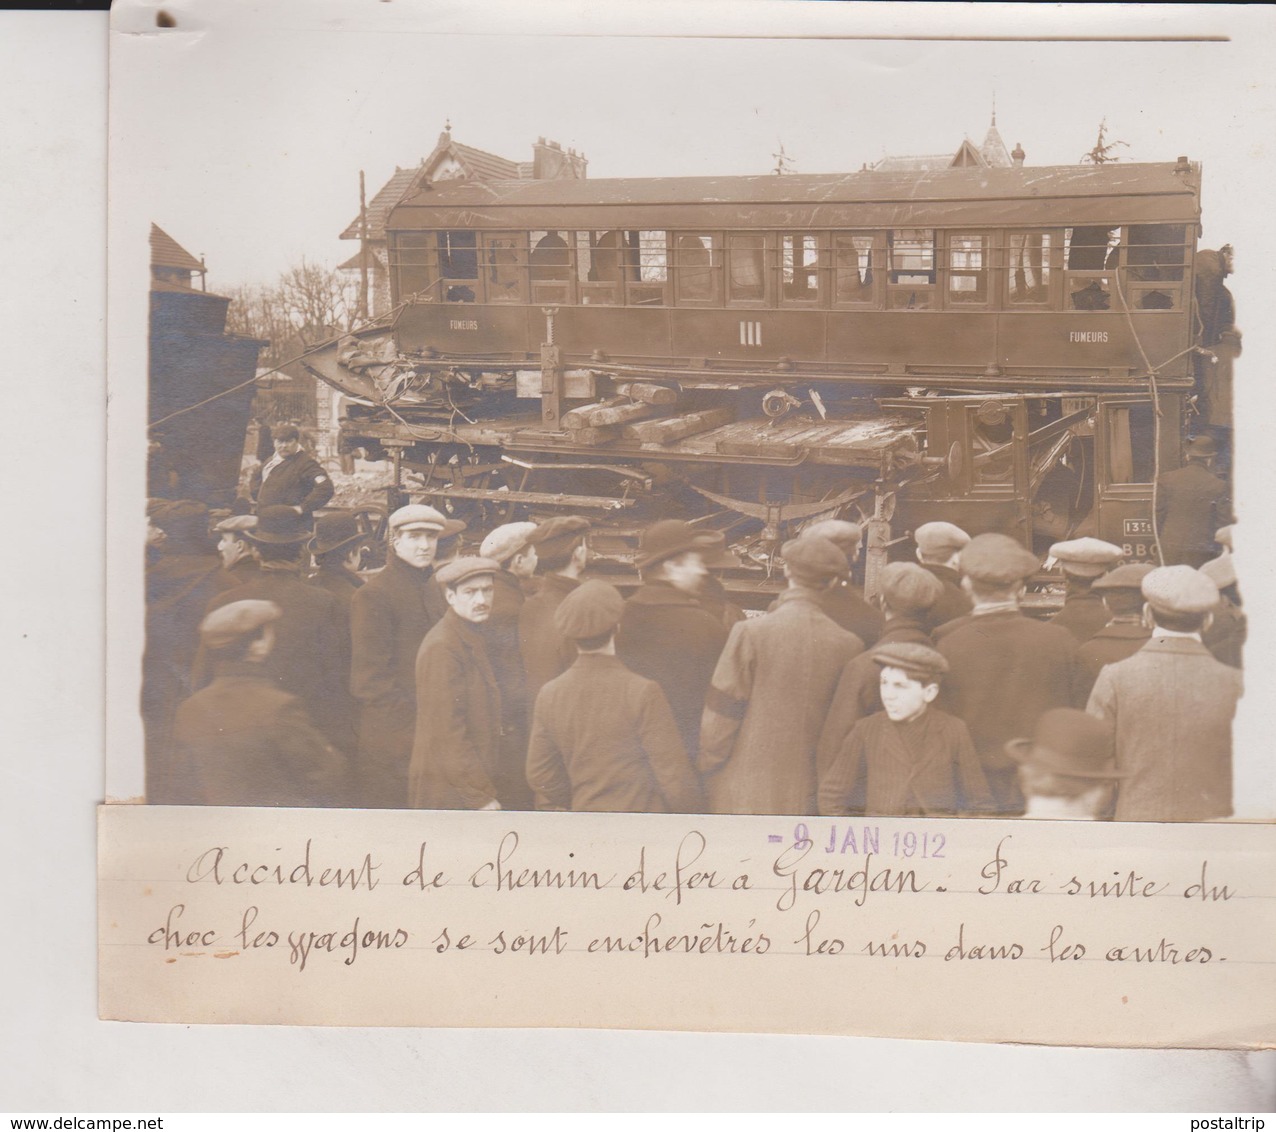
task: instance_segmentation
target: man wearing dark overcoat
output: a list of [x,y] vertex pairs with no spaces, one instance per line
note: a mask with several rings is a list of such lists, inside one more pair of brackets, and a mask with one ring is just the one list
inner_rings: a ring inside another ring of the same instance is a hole
[[347,511],[333,511],[317,517],[314,535],[307,545],[313,559],[315,568],[309,579],[310,583],[334,595],[348,613],[353,594],[364,585],[364,580],[357,572],[367,549],[365,537],[358,527],[354,515]]
[[826,590],[847,575],[846,553],[827,538],[808,536],[787,542],[780,548],[788,587],[772,610],[763,617],[742,621],[733,628],[714,673],[703,716],[698,767],[704,779],[711,812],[743,814],[813,814],[816,806],[816,747],[839,677],[847,661],[864,649],[860,639],[831,621],[820,602]]
[[1095,581],[1091,589],[1103,602],[1109,618],[1105,626],[1078,648],[1075,661],[1073,704],[1083,711],[1100,672],[1105,666],[1125,659],[1140,650],[1149,640],[1151,633],[1143,615],[1142,579],[1154,568],[1151,564],[1133,563],[1117,567]]
[[847,563],[847,574],[821,592],[820,604],[825,613],[839,626],[859,638],[867,648],[877,641],[883,629],[883,618],[881,612],[867,601],[860,590],[851,579],[851,572],[859,558],[862,538],[860,525],[844,520],[821,520],[802,529],[798,538],[812,537],[828,539],[843,552]]
[[351,691],[359,702],[358,751],[356,778],[362,806],[370,808],[399,808],[408,805],[408,769],[414,742],[416,715],[416,658],[425,635],[444,615],[448,606],[434,575],[433,565],[441,533],[455,534],[465,528],[461,521],[449,519],[432,507],[412,503],[391,513],[388,523],[390,545],[386,566],[352,596],[350,606],[352,646]]
[[604,582],[588,580],[565,598],[554,614],[557,627],[578,649],[578,657],[568,671],[546,684],[536,700],[526,773],[534,792],[537,809],[615,812],[698,812],[704,807],[701,784],[684,747],[665,696],[657,683],[631,672],[616,656],[615,634],[626,605],[617,590]]
[[222,561],[222,567],[215,580],[219,590],[233,589],[256,576],[259,570],[259,563],[246,532],[255,528],[258,519],[254,514],[230,515],[216,523],[213,529],[218,538],[217,549]]
[[[289,507],[271,507],[262,509],[256,526],[245,533],[253,542],[262,565],[254,579],[215,595],[208,605],[209,613],[233,601],[251,599],[275,602],[283,611],[274,626],[275,643],[263,666],[283,690],[301,698],[311,719],[334,745],[345,751],[353,749],[354,737],[349,696],[346,690],[349,652],[347,620],[343,609],[335,597],[304,582],[301,576],[302,548],[311,531],[303,516]],[[200,653],[200,685],[210,676],[206,657]]]
[[1132,656],[1100,671],[1086,710],[1115,726],[1116,766],[1124,775],[1117,792],[1115,815],[1117,821],[1205,821],[1226,818],[1232,814],[1232,722],[1242,690],[1242,673],[1212,658],[1200,636],[1219,600],[1218,589],[1208,577],[1184,564],[1154,569],[1142,581],[1142,591],[1153,626],[1150,642]]
[[409,805],[414,808],[488,810],[506,808],[510,798],[501,788],[501,697],[480,627],[492,613],[493,577],[500,564],[475,555],[453,559],[439,568],[437,576],[449,609],[422,641],[416,664],[416,723],[409,775]]
[[1038,559],[1012,538],[1002,534],[988,533],[975,536],[958,557],[964,585],[975,604],[971,614],[936,630],[937,649],[948,660],[949,670],[939,706],[967,722],[1000,815],[1015,816],[1022,812],[1023,800],[1017,781],[1016,768],[1003,749],[1007,740],[1031,733],[1039,716],[1049,708],[1070,706],[1076,641],[1066,628],[1030,619],[1018,608],[1026,579],[1038,570]]
[[299,430],[294,425],[281,425],[272,432],[275,454],[252,477],[252,487],[259,512],[267,506],[288,506],[311,521],[315,510],[324,506],[333,497],[334,485],[322,466],[303,450]]
[[1092,537],[1085,537],[1052,544],[1048,555],[1057,560],[1065,576],[1066,592],[1063,607],[1051,618],[1051,622],[1069,630],[1080,645],[1086,642],[1107,624],[1110,616],[1101,594],[1093,592],[1092,587],[1095,580],[1114,567],[1122,555],[1122,548]]
[[574,645],[559,632],[554,622],[554,612],[565,597],[578,586],[589,559],[587,536],[590,525],[587,519],[575,516],[558,516],[541,523],[527,539],[536,552],[536,580],[539,584],[537,591],[526,598],[519,615],[519,640],[524,665],[528,711],[534,706],[536,696],[545,683],[561,674],[573,663],[576,653]]
[[626,603],[615,644],[618,659],[633,672],[659,684],[674,715],[685,749],[693,759],[698,751],[700,722],[713,673],[727,638],[727,629],[700,603],[700,588],[708,573],[704,556],[717,550],[720,540],[712,533],[700,532],[684,521],[674,519],[657,522],[644,532],[637,559],[643,582]]
[[208,534],[208,510],[203,504],[190,500],[152,501],[148,509],[148,524],[158,534],[145,575],[146,614],[141,705],[145,734],[147,798],[160,796],[167,787],[173,720],[178,704],[194,691],[193,669],[198,643],[198,629],[208,602],[218,588],[219,561]]
[[181,805],[310,807],[345,804],[345,759],[312,723],[300,699],[284,691],[264,668],[275,640],[274,629],[283,612],[275,602],[246,598],[219,607],[205,617],[200,627],[201,643],[213,665],[214,679],[179,706],[176,719],[173,773],[165,792],[149,800],[155,803]]
[[1215,555],[1213,532],[1229,519],[1228,491],[1226,483],[1212,471],[1212,465],[1217,452],[1216,442],[1210,436],[1200,436],[1191,441],[1185,453],[1186,461],[1183,467],[1162,474],[1156,485],[1156,518],[1163,559],[1166,565],[1185,564],[1198,567]]
[[955,567],[960,553],[970,540],[970,535],[954,524],[944,521],[933,521],[918,526],[913,533],[918,562],[942,584],[942,594],[932,606],[926,620],[927,629],[932,630],[943,624],[969,614],[974,604],[961,585],[961,575]]
[[874,648],[851,659],[844,667],[820,737],[817,753],[819,784],[819,813],[830,816],[841,816],[862,811],[863,796],[854,794],[844,784],[855,777],[840,762],[850,733],[859,721],[882,710],[880,691],[880,670],[874,660],[874,652],[888,645],[905,644],[931,647],[933,642],[925,627],[934,604],[942,595],[942,582],[917,563],[895,562],[885,565],[879,575],[880,599],[885,625],[882,635]]

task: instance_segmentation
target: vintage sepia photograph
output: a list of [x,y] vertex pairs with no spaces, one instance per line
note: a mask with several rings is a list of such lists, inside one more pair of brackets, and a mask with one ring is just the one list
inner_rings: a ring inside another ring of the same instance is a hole
[[135,4],[115,20],[163,49],[113,89],[112,358],[114,510],[113,569],[111,796],[162,805],[1206,822],[1272,818],[1269,750],[1233,740],[1242,698],[1252,526],[1263,517],[1237,486],[1256,441],[1237,424],[1249,367],[1241,329],[1266,313],[1246,238],[1255,218],[1245,173],[1254,132],[1229,109],[1237,44],[1203,24],[1200,35],[971,42],[860,36],[843,15],[825,12],[806,35],[754,37],[743,14],[724,34],[586,33],[567,16],[460,34],[440,15],[398,4],[330,5],[330,22],[288,4],[246,30]]

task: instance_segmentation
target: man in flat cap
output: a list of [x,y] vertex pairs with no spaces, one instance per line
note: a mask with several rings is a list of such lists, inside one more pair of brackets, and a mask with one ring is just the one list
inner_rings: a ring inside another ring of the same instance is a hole
[[[817,751],[820,813],[825,814],[863,812],[863,795],[853,798],[841,788],[848,776],[846,769],[838,765],[851,731],[861,720],[883,710],[880,695],[880,670],[872,657],[874,652],[888,645],[904,644],[934,647],[926,627],[932,609],[943,593],[941,581],[918,563],[892,562],[883,567],[879,575],[879,599],[885,620],[883,634],[872,650],[855,656],[844,667],[831,705],[822,729]],[[836,811],[824,808],[826,804],[842,807]]]
[[1202,641],[1217,660],[1234,668],[1241,669],[1243,651],[1247,636],[1247,618],[1242,608],[1234,557],[1230,549],[1225,549],[1221,555],[1205,563],[1200,569],[1220,590],[1220,603],[1213,611],[1211,622],[1202,633]]
[[1109,721],[1115,727],[1117,768],[1125,775],[1118,794],[1114,818],[1120,821],[1205,821],[1228,817],[1232,812],[1232,722],[1242,690],[1241,672],[1215,660],[1200,639],[1219,600],[1218,588],[1208,577],[1185,564],[1154,569],[1143,578],[1142,591],[1153,627],[1150,641],[1133,656],[1101,670],[1087,705],[1088,713]]
[[154,558],[148,563],[145,573],[146,612],[141,705],[145,734],[146,780],[147,797],[158,796],[165,790],[171,751],[172,724],[178,704],[194,691],[193,670],[198,644],[198,627],[211,597],[216,593],[219,562],[208,533],[209,512],[203,504],[192,500],[151,500],[147,511],[148,524],[159,536],[153,544]]
[[1031,733],[1039,716],[1049,708],[1070,706],[1076,642],[1071,633],[1057,625],[1036,621],[1024,615],[1018,606],[1028,578],[1038,570],[1038,559],[1019,543],[1004,534],[988,533],[975,536],[958,556],[964,587],[975,605],[969,616],[935,630],[936,646],[950,664],[940,706],[967,722],[1000,814],[1014,816],[1022,811],[1023,799],[1019,791],[1015,766],[1003,752],[1008,739]]
[[213,529],[218,538],[217,549],[223,565],[216,576],[216,585],[219,590],[233,589],[254,577],[259,572],[259,564],[251,542],[246,533],[256,527],[257,519],[254,514],[229,515],[215,524]]
[[1151,637],[1151,630],[1143,615],[1142,579],[1154,568],[1151,564],[1133,563],[1117,567],[1095,581],[1091,591],[1102,599],[1108,618],[1106,625],[1078,648],[1075,661],[1073,704],[1084,710],[1099,673],[1105,666],[1125,659],[1141,649]]
[[217,607],[200,624],[201,643],[213,666],[214,680],[181,704],[176,716],[174,771],[164,792],[147,800],[154,803],[184,805],[313,807],[339,805],[345,802],[345,760],[311,721],[301,700],[282,689],[266,668],[283,610],[272,601],[242,598]]
[[[260,510],[257,525],[244,533],[252,541],[261,564],[257,575],[234,589],[219,593],[208,603],[208,613],[233,601],[251,599],[273,602],[281,608],[281,616],[274,625],[275,643],[263,666],[284,691],[301,698],[312,721],[336,747],[345,752],[354,749],[354,734],[350,701],[346,687],[349,659],[348,621],[338,598],[303,581],[301,574],[302,549],[312,534],[308,521],[290,507],[272,506]],[[207,658],[201,654],[198,675],[202,686],[209,674]]]
[[821,609],[839,626],[857,636],[867,648],[877,641],[883,629],[883,618],[879,610],[867,602],[851,578],[851,572],[859,558],[863,532],[859,525],[846,520],[831,519],[820,521],[803,528],[797,538],[813,537],[827,539],[840,549],[846,558],[847,574],[821,592]]
[[587,519],[575,516],[558,516],[541,523],[527,538],[536,553],[536,577],[540,587],[525,600],[519,616],[519,640],[526,678],[527,703],[530,710],[540,689],[550,680],[561,674],[573,663],[576,654],[574,646],[557,629],[554,622],[554,612],[565,597],[577,587],[588,563],[589,553],[586,539],[590,525]]
[[353,514],[348,511],[333,511],[316,517],[315,533],[307,545],[313,560],[315,569],[308,581],[337,597],[348,612],[353,595],[365,582],[358,572],[368,549],[367,541]]
[[575,647],[579,656],[566,672],[545,684],[536,699],[527,763],[527,777],[534,794],[536,809],[615,812],[700,812],[704,805],[700,780],[683,745],[667,701],[658,684],[630,671],[616,656],[615,640],[626,604],[617,590],[608,583],[594,580],[584,582],[560,603],[554,614],[557,628]]
[[1110,724],[1080,710],[1061,708],[1044,713],[1038,723],[1032,739],[1023,738],[1012,740],[1006,745],[1006,754],[1017,763],[1021,789],[1026,801],[1025,818],[1053,820],[1095,820],[1111,817],[1114,788],[1118,789],[1123,776],[1114,763],[1113,734]]
[[1198,568],[1215,554],[1213,532],[1230,519],[1227,484],[1212,471],[1218,447],[1210,436],[1199,436],[1187,445],[1184,466],[1162,474],[1156,484],[1156,514],[1158,535],[1165,565],[1184,564]]
[[[500,565],[492,559],[465,555],[442,565],[436,574],[449,609],[422,641],[415,670],[417,705],[415,735],[409,774],[409,805],[415,808],[480,810],[508,808],[512,799],[507,787],[508,771],[514,768],[522,778],[523,767],[502,767],[501,753],[501,692],[487,655],[482,626],[491,614],[494,590],[493,577]],[[525,781],[516,793],[521,800],[526,792]]]
[[413,748],[416,718],[416,658],[426,634],[441,619],[449,606],[435,578],[434,565],[440,536],[461,532],[465,525],[426,505],[410,504],[394,511],[388,519],[389,550],[386,566],[352,596],[350,605],[352,642],[351,689],[359,704],[357,780],[362,806],[369,808],[400,808],[408,805],[408,770]]
[[272,435],[275,454],[252,476],[251,488],[259,510],[269,506],[286,506],[311,521],[315,511],[329,502],[334,492],[334,485],[324,470],[302,447],[300,430],[295,426],[286,424],[275,428]]
[[852,800],[863,797],[864,814],[879,816],[932,816],[991,812],[992,796],[965,723],[933,706],[948,665],[940,653],[923,644],[900,641],[880,645],[868,654],[879,672],[879,692],[883,709],[859,721],[843,742],[834,762],[836,773],[821,780],[820,813],[849,814]]
[[701,605],[700,588],[708,573],[705,556],[719,551],[719,537],[709,532],[701,532],[685,521],[673,519],[655,523],[643,533],[637,560],[643,583],[627,600],[616,639],[616,654],[631,671],[658,683],[673,712],[685,748],[693,760],[698,752],[700,723],[713,672],[728,636],[725,626]]
[[913,531],[918,562],[941,582],[943,589],[941,596],[932,606],[927,619],[928,630],[971,613],[974,604],[961,585],[961,576],[956,567],[960,553],[970,541],[970,535],[954,524],[944,521],[932,521],[920,525]]
[[[494,591],[491,615],[482,625],[488,656],[500,688],[503,717],[502,743],[509,759],[521,768],[525,757],[531,708],[526,689],[526,677],[519,638],[519,623],[522,607],[531,590],[537,562],[537,550],[528,540],[538,525],[532,522],[514,522],[497,527],[484,538],[480,546],[480,555],[499,563],[501,567],[493,577]],[[531,801],[529,794],[508,808],[530,809]]]
[[1064,606],[1051,620],[1070,631],[1079,644],[1085,643],[1108,623],[1109,615],[1101,596],[1091,591],[1094,581],[1117,565],[1123,553],[1120,547],[1092,537],[1084,537],[1052,544],[1049,553],[1059,564],[1065,576],[1066,588]]
[[864,649],[861,639],[832,622],[820,604],[826,590],[847,575],[846,553],[826,538],[810,536],[788,541],[780,548],[788,587],[770,613],[735,624],[715,670],[702,719],[698,767],[704,779],[711,812],[749,814],[812,814],[816,803],[816,746],[840,675],[847,661]]

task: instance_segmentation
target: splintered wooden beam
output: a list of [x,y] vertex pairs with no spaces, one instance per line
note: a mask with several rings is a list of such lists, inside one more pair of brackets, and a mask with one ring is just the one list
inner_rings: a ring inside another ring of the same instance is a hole
[[626,402],[619,404],[587,407],[564,414],[564,423],[567,428],[590,427],[603,427],[623,424],[630,421],[640,420],[664,411],[658,407],[636,402]]
[[613,386],[618,394],[649,405],[671,405],[677,403],[680,395],[679,391],[671,387],[645,382],[621,382]]
[[734,419],[734,411],[727,407],[699,411],[679,416],[626,425],[623,430],[624,437],[646,443],[668,444],[729,423]]
[[569,429],[585,427],[590,424],[589,415],[596,411],[629,403],[624,397],[614,397],[606,400],[574,408],[563,414],[562,419],[563,427]]
[[619,426],[589,427],[584,427],[567,430],[567,436],[572,443],[583,445],[596,445],[620,439],[621,432]]

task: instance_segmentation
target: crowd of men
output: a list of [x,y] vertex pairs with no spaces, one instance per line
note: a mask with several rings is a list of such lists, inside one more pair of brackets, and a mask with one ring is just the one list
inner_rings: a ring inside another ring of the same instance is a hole
[[1245,629],[1228,528],[1212,529],[1213,488],[1191,465],[1209,458],[1199,443],[1171,505],[1166,567],[1121,562],[1122,548],[1088,536],[1057,543],[1049,551],[1067,579],[1064,607],[1048,621],[1026,614],[1020,599],[1043,563],[1014,539],[994,532],[971,537],[949,522],[928,522],[913,531],[915,559],[885,565],[872,603],[852,581],[862,530],[844,519],[815,522],[781,547],[785,588],[765,614],[749,617],[731,601],[721,575],[732,559],[721,536],[671,518],[643,531],[636,559],[641,581],[628,597],[590,571],[589,520],[567,515],[475,532],[430,506],[410,504],[389,515],[386,567],[366,577],[360,572],[369,544],[347,511],[316,513],[332,496],[331,482],[283,429],[251,514],[215,518],[193,500],[152,500],[143,693],[149,802],[183,804],[858,815],[979,815],[1210,821],[1232,813],[1231,723],[1241,691],[1240,651]]

